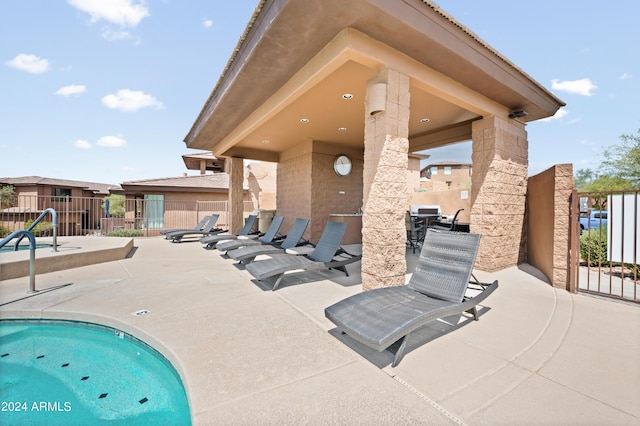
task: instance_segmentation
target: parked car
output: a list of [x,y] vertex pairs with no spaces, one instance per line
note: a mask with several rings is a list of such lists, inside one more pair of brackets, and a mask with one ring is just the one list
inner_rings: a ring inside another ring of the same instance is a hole
[[580,228],[581,232],[584,230],[595,229],[606,226],[608,221],[607,211],[596,210],[591,212],[587,217],[582,217],[579,219],[580,223]]

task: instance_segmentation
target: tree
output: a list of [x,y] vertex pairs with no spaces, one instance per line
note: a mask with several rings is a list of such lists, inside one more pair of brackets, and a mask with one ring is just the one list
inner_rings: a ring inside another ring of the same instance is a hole
[[112,194],[104,198],[102,205],[103,209],[106,208],[106,200],[109,200],[109,215],[112,217],[124,217],[125,213],[125,196],[116,194]]
[[621,144],[612,146],[606,149],[603,154],[604,159],[601,164],[600,168],[603,174],[616,178],[630,182],[631,187],[625,189],[634,189],[640,187],[640,130],[638,130],[637,135],[627,134],[620,135]]
[[15,188],[11,185],[7,185],[0,188],[0,208],[5,208],[13,206],[15,199]]
[[624,190],[636,189],[640,188],[640,129],[637,135],[625,134],[620,136],[621,143],[605,149],[602,155],[603,159],[598,168],[598,174],[590,169],[579,169],[575,174],[575,180],[576,186],[580,191],[589,192]]

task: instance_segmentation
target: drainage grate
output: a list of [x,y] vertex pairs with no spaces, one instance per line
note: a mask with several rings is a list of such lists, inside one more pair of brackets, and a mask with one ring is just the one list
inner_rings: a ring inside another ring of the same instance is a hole
[[65,368],[63,367],[67,367],[71,364],[67,363],[64,363],[66,364],[62,364],[61,367]]
[[3,357],[9,356],[9,353],[6,353],[2,355],[0,356]]
[[107,397],[108,393],[104,393],[100,395],[99,398],[99,399],[103,399]]
[[147,402],[148,400],[146,397],[140,400],[139,401],[140,404],[143,404]]
[[44,355],[37,356],[37,359],[40,359],[45,357],[45,355]]
[[85,376],[81,378],[81,382],[82,381],[88,380],[90,376]]
[[137,316],[141,316],[149,313],[151,311],[145,310],[147,309],[143,309],[131,313],[131,315]]

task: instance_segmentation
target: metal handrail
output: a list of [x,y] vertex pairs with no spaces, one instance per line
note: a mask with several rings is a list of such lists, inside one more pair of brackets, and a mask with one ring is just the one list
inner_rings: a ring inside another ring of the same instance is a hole
[[31,231],[27,230],[18,230],[13,232],[7,237],[0,242],[0,248],[4,247],[6,244],[14,238],[20,235],[19,240],[20,240],[26,236],[29,240],[30,260],[30,280],[29,289],[28,293],[34,293],[38,291],[35,288],[35,258],[36,242],[35,237]]
[[[39,222],[45,217],[47,213],[51,213],[52,217],[53,239],[53,251],[57,253],[57,229],[58,225],[57,216],[57,212],[52,208],[46,208],[41,214],[26,230],[31,232]],[[17,251],[20,243],[27,234],[24,234],[16,241],[14,251]]]

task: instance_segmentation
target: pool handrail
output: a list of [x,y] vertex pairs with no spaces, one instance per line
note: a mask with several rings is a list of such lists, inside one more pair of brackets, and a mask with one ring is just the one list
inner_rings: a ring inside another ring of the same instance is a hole
[[[52,217],[53,241],[53,251],[57,253],[57,229],[58,225],[57,220],[57,212],[52,208],[46,208],[40,215],[26,230],[31,231],[40,223],[47,213],[51,213]],[[14,250],[17,251],[19,245],[23,238],[24,238],[25,234],[19,237],[15,244]]]
[[29,289],[28,293],[34,293],[38,291],[35,288],[35,258],[36,242],[34,234],[28,230],[18,230],[13,232],[8,236],[0,242],[0,248],[4,247],[8,242],[19,236],[19,241],[26,236],[29,240],[30,262],[30,278]]

